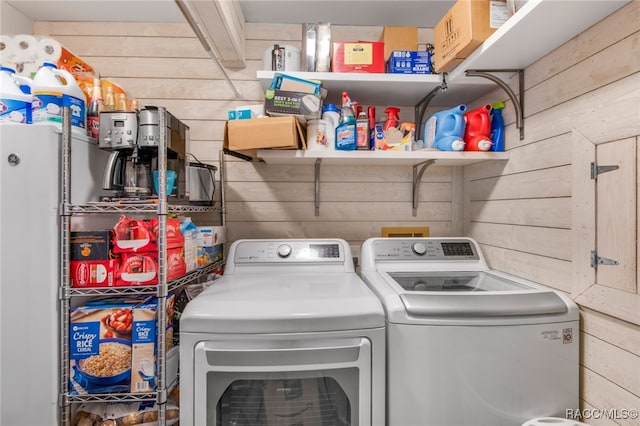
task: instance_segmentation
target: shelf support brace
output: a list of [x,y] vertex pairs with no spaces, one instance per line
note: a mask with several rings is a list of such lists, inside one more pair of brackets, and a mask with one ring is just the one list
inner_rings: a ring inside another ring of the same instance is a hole
[[320,200],[320,178],[321,158],[317,158],[315,164],[314,176],[315,188],[314,202],[315,210],[315,217],[319,216]]
[[418,204],[419,198],[419,190],[422,177],[427,168],[435,162],[435,160],[431,159],[426,161],[413,165],[413,187],[412,204],[413,210],[412,214],[415,218],[417,215]]
[[426,110],[429,104],[434,97],[441,91],[446,91],[447,87],[446,78],[447,73],[442,73],[442,81],[441,85],[434,88],[414,106],[414,117],[416,126],[415,133],[415,139],[420,140],[422,136],[422,124]]
[[[513,104],[516,111],[516,126],[520,131],[520,140],[524,140],[524,70],[520,69],[489,69],[485,70],[466,70],[464,75],[474,77],[482,77],[491,80],[503,89],[507,93]],[[498,72],[514,72],[518,74],[519,84],[519,100],[514,92],[504,80],[490,73],[495,73]]]

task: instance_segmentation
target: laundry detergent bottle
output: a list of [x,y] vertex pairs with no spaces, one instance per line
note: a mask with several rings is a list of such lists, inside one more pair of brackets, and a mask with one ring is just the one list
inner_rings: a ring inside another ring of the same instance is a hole
[[465,150],[470,151],[487,151],[491,148],[492,142],[490,137],[491,131],[491,120],[489,114],[493,108],[488,104],[485,105],[465,113],[466,127],[464,136],[465,146]]
[[86,136],[86,96],[74,78],[68,71],[61,69],[57,69],[55,64],[45,62],[42,67],[38,70],[33,80],[33,94],[37,99],[37,108],[34,112],[33,119],[35,123],[61,123],[62,119],[62,110],[63,106],[69,106],[71,115],[72,132]]
[[20,82],[16,80],[15,73],[13,69],[5,67],[0,67],[0,123],[14,123],[31,124],[32,120],[32,107],[33,99],[31,95],[23,92],[20,86]]
[[505,102],[499,101],[492,104],[492,109],[490,114],[491,118],[491,133],[490,137],[492,141],[492,145],[489,151],[501,152],[505,150],[504,120],[502,113],[502,110],[506,107]]
[[[464,113],[467,109],[466,105],[462,104],[453,108],[437,112],[431,117],[435,120],[428,120],[424,126],[431,125],[435,122],[435,133],[433,147],[443,151],[460,151],[464,150],[465,144],[464,140],[465,124]],[[425,137],[426,137],[428,129],[425,129]]]

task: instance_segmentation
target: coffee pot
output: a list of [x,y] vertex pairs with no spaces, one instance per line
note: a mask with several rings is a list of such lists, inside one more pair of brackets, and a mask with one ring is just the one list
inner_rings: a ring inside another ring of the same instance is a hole
[[153,182],[151,176],[151,172],[153,165],[153,158],[148,155],[142,155],[126,150],[119,150],[111,152],[106,167],[103,182],[103,189],[114,191],[117,196],[128,197],[147,196],[151,196]]

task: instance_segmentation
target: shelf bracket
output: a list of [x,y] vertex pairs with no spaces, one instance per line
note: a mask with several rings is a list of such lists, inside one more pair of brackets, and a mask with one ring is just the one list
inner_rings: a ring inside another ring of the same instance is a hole
[[415,133],[415,139],[420,140],[422,136],[422,124],[426,110],[429,104],[434,97],[441,91],[445,92],[447,88],[446,77],[447,73],[442,73],[442,84],[434,88],[414,106],[414,117],[416,126]]
[[435,160],[431,159],[426,161],[413,165],[413,189],[412,202],[413,210],[412,214],[415,218],[417,215],[418,204],[419,198],[419,190],[422,177],[427,168],[435,162]]
[[319,216],[320,200],[320,180],[321,158],[317,158],[315,163],[314,170],[314,175],[315,193],[314,197],[315,215],[317,217]]
[[[466,70],[464,75],[472,77],[482,77],[491,80],[499,86],[506,92],[513,104],[516,111],[516,126],[520,131],[520,140],[524,140],[524,70],[520,69],[488,69],[484,70]],[[504,80],[492,74],[493,73],[498,73],[500,72],[517,73],[519,82],[519,98]]]

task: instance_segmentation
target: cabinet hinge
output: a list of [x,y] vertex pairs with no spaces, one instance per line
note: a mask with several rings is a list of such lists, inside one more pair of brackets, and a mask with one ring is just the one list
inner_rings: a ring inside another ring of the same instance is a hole
[[600,174],[612,171],[619,169],[619,166],[615,165],[610,165],[600,166],[596,164],[598,163],[592,162],[591,163],[591,179],[597,179],[597,176]]
[[598,265],[619,265],[619,262],[616,260],[598,256],[596,250],[592,250],[590,254],[591,260],[591,267],[592,267],[597,269]]

